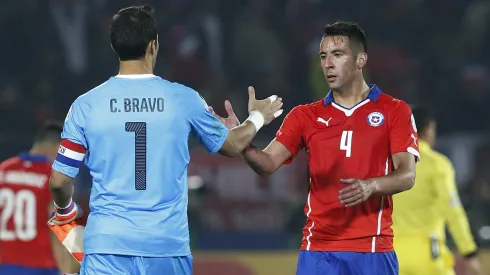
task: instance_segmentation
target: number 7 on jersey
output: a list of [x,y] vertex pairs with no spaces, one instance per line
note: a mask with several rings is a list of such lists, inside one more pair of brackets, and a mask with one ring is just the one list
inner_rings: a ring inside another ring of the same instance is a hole
[[344,150],[345,152],[346,157],[351,157],[351,150],[353,134],[353,131],[343,131],[341,137],[340,146],[340,150]]

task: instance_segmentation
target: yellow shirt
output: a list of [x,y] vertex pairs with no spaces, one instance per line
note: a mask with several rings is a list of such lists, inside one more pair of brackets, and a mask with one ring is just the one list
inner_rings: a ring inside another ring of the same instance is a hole
[[411,190],[397,194],[393,198],[394,202],[393,225],[395,240],[396,245],[396,238],[408,238],[412,237],[427,238],[428,241],[431,236],[437,238],[441,244],[445,244],[445,226],[448,225],[449,231],[455,242],[460,253],[464,255],[476,251],[476,245],[472,236],[466,214],[461,204],[457,190],[455,179],[455,173],[452,164],[448,158],[432,149],[427,143],[420,141],[419,146],[421,158],[416,167],[416,178],[414,186]]

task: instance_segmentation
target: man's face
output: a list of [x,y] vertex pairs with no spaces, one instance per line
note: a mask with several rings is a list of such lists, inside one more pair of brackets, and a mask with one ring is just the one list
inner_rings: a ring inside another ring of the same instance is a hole
[[343,36],[327,36],[322,39],[320,46],[320,56],[321,64],[325,79],[331,89],[341,89],[352,81],[357,71],[356,58],[353,54],[349,45],[348,37]]

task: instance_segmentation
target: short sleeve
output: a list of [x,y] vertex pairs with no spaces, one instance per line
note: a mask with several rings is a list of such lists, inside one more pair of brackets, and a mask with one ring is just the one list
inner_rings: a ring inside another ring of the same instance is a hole
[[209,110],[209,108],[205,101],[196,91],[190,89],[184,93],[183,106],[190,124],[192,133],[206,148],[209,153],[213,154],[220,150],[224,143],[228,135],[229,129],[215,117]]
[[297,154],[304,146],[303,139],[303,124],[301,118],[300,120],[301,111],[300,107],[295,107],[286,115],[280,128],[277,132],[275,140],[279,142],[285,146],[289,150],[292,155],[290,159],[286,160],[285,164],[291,163],[293,159]]
[[412,154],[416,157],[416,161],[418,161],[420,157],[418,146],[418,137],[417,130],[414,117],[412,113],[411,109],[408,104],[403,101],[398,101],[396,104],[395,110],[391,119],[390,130],[390,149],[392,155],[401,152],[407,152]]
[[79,99],[77,99],[72,105],[69,110],[64,123],[63,131],[61,136],[62,140],[58,152],[56,159],[53,164],[52,168],[57,171],[70,177],[75,178],[84,159],[88,147],[84,132],[86,122],[86,118]]

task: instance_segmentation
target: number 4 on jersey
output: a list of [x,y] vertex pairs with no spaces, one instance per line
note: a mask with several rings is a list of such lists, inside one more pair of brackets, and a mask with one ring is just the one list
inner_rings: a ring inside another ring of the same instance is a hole
[[340,144],[340,150],[344,150],[346,155],[346,157],[351,157],[351,147],[352,143],[353,131],[343,131],[342,134]]

